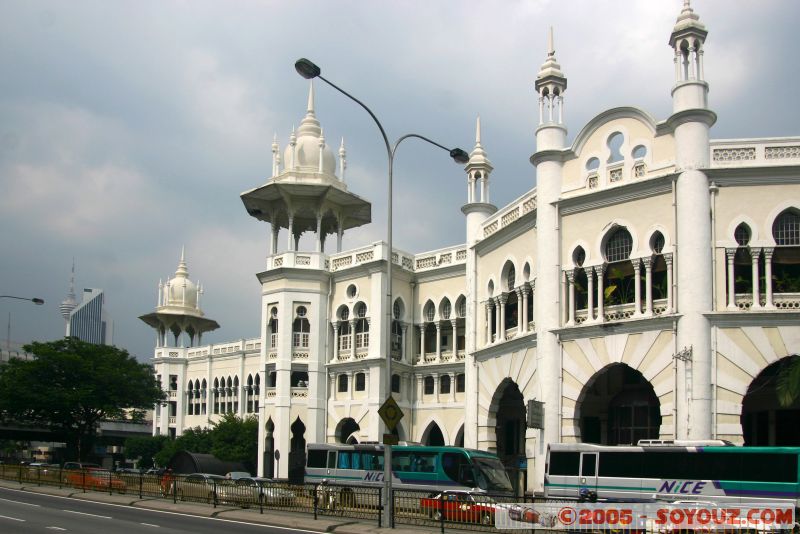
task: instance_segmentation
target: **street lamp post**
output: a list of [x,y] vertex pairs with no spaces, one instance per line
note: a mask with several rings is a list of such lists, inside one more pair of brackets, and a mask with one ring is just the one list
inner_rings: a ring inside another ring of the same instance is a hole
[[[301,58],[295,62],[295,70],[303,77],[307,79],[318,78],[361,106],[371,117],[379,129],[386,148],[388,163],[387,241],[388,253],[386,273],[387,277],[384,314],[382,325],[386,336],[385,348],[386,352],[386,401],[392,396],[392,376],[391,369],[392,365],[391,346],[391,321],[393,305],[392,300],[392,266],[393,262],[392,219],[393,165],[395,155],[400,143],[409,138],[417,138],[448,152],[451,158],[457,163],[466,164],[470,158],[464,150],[457,148],[450,149],[424,136],[412,133],[400,136],[392,146],[382,125],[374,113],[362,102],[322,76],[320,67],[307,59]],[[391,525],[392,503],[391,495],[392,483],[392,451],[391,444],[384,444],[384,469],[383,524],[387,527]]]
[[0,298],[5,298],[21,300],[28,301],[32,302],[37,305],[42,305],[44,304],[44,300],[38,297],[30,298],[21,297],[8,295],[0,295]]

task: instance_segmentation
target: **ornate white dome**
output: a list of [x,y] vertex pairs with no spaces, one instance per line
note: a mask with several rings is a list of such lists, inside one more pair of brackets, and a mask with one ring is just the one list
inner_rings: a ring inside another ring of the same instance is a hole
[[298,170],[308,172],[320,172],[320,147],[322,144],[322,173],[335,175],[336,163],[334,154],[330,147],[325,143],[324,135],[319,122],[315,116],[314,105],[314,93],[312,84],[309,93],[307,113],[296,132],[291,133],[289,146],[285,149],[283,162],[287,170]]
[[165,292],[163,305],[194,308],[198,308],[198,286],[188,278],[188,271],[185,260],[183,250],[181,258],[174,277],[165,284]]

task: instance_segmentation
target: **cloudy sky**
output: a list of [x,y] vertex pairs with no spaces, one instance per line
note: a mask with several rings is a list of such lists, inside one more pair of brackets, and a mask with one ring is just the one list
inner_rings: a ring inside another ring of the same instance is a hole
[[[173,275],[184,244],[191,277],[205,284],[204,311],[223,326],[204,340],[214,342],[258,335],[259,286],[254,275],[265,266],[268,226],[247,216],[238,194],[265,182],[271,171],[271,143],[276,132],[282,147],[304,114],[309,83],[294,72],[294,60],[306,56],[320,65],[325,76],[366,102],[381,120],[391,139],[412,131],[471,150],[476,116],[481,115],[484,145],[493,164],[492,201],[500,207],[536,185],[530,157],[537,120],[534,78],[545,56],[547,27],[554,26],[557,57],[569,80],[565,112],[571,140],[588,120],[608,107],[635,104],[662,120],[669,115],[673,67],[668,37],[681,6],[681,0],[353,1],[0,1],[0,294],[45,298],[44,307],[2,298],[0,305],[3,345],[57,339],[65,328],[57,307],[67,294],[72,257],[77,262],[76,288],[103,287],[115,325],[115,342],[145,361],[153,355],[154,333],[137,317],[155,308],[157,280]],[[800,108],[797,97],[800,5],[796,0],[693,0],[693,6],[710,30],[705,56],[711,106],[720,117],[711,134],[716,138],[800,135]],[[427,145],[409,142],[400,149],[395,170],[395,246],[415,253],[463,242],[464,171]],[[348,154],[347,180],[351,190],[372,201],[374,223],[344,235],[346,249],[381,239],[386,232],[385,152],[377,130],[365,112],[328,87],[317,85],[317,115],[335,148],[344,136]]]

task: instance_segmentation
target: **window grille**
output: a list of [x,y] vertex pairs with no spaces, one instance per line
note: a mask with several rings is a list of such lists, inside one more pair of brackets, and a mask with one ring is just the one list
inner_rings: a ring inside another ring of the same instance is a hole
[[393,315],[395,319],[399,320],[401,317],[401,312],[400,301],[396,300],[393,305]]
[[355,313],[358,318],[364,318],[366,315],[366,305],[363,303],[359,303],[356,307]]
[[426,321],[431,322],[434,320],[435,312],[434,307],[432,303],[429,303],[425,310],[425,315]]
[[790,246],[800,245],[800,214],[793,211],[787,211],[780,215],[776,220],[773,226],[773,236],[777,245]]
[[451,305],[450,301],[446,299],[442,304],[441,314],[442,318],[446,320],[450,318],[451,310]]
[[463,298],[458,302],[457,307],[457,315],[462,318],[466,316],[466,299]]
[[629,232],[624,228],[619,228],[611,235],[606,244],[606,258],[608,262],[615,262],[627,260],[629,258],[632,248],[632,238]]
[[514,289],[515,285],[516,275],[514,266],[512,265],[509,269],[507,275],[507,282],[508,290],[511,291]]
[[653,237],[652,242],[653,243],[652,247],[653,251],[657,254],[661,254],[665,245],[665,238],[661,232],[656,232]]
[[735,239],[738,245],[743,247],[748,245],[751,237],[750,229],[746,224],[742,223],[736,227],[734,234]]

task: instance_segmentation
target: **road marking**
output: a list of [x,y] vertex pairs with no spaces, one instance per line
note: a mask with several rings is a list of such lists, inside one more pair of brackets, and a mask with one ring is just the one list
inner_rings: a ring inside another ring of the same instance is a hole
[[50,526],[45,528],[53,530],[65,531],[67,529],[55,526]]
[[71,513],[88,516],[106,519],[112,519],[112,517],[110,516],[105,516],[94,514],[82,512],[63,509],[62,511],[69,513]]
[[17,521],[20,522],[25,522],[26,520],[18,518],[16,518],[8,516],[0,515],[0,518]]
[[160,528],[160,526],[158,525],[146,523],[140,523],[141,525],[146,526],[157,528]]
[[28,503],[20,501],[12,500],[8,499],[0,498],[0,501],[10,502],[13,503],[26,505],[30,506],[39,507],[41,506],[37,504]]

